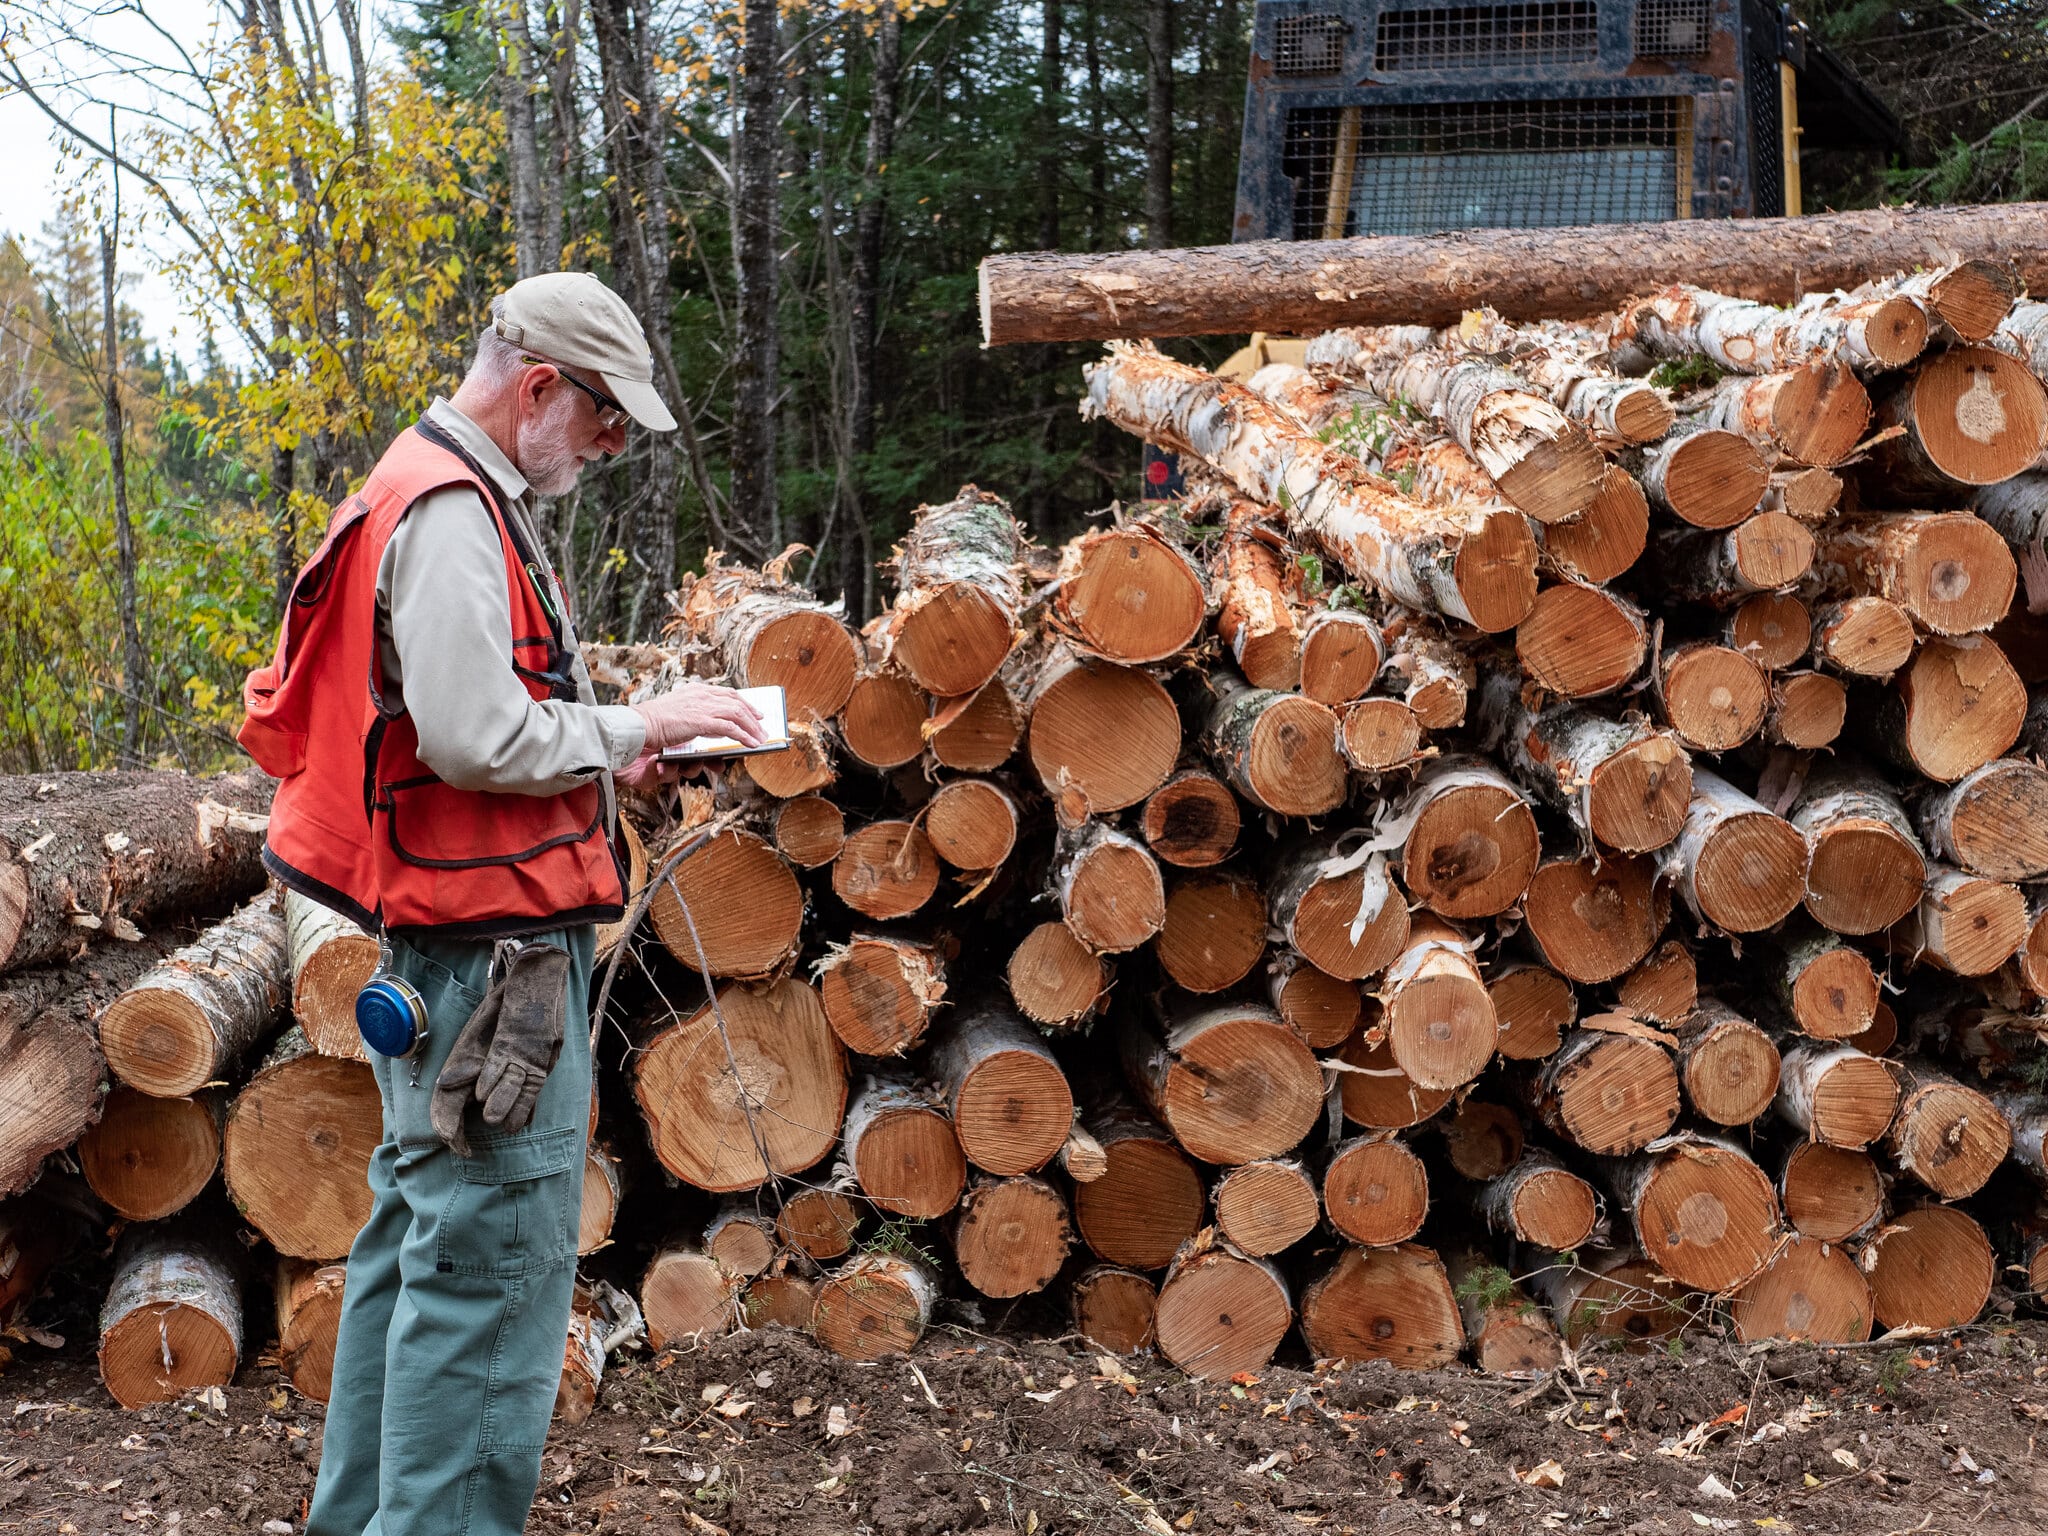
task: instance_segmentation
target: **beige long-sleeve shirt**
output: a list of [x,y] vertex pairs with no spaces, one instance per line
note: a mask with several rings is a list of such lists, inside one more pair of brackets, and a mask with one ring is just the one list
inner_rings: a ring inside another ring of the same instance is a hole
[[[513,670],[513,639],[502,549],[490,511],[476,491],[461,486],[424,496],[403,519],[385,549],[378,573],[378,638],[387,702],[410,713],[417,729],[419,758],[447,783],[462,789],[532,795],[554,795],[631,764],[645,745],[645,724],[630,707],[598,705],[551,564],[542,573],[562,620],[577,701],[534,700]],[[546,565],[546,547],[537,534],[529,484],[490,436],[443,398],[434,401],[426,417],[457,441],[482,468],[523,539]]]

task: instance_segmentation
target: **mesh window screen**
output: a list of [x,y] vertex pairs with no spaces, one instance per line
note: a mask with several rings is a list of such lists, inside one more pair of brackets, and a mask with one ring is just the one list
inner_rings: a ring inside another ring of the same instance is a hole
[[1535,67],[1594,61],[1597,57],[1597,5],[1594,0],[1528,0],[1524,3],[1461,6],[1384,12],[1378,17],[1374,69],[1383,72]]
[[1745,37],[1744,58],[1752,175],[1751,216],[1776,218],[1785,212],[1778,32],[1777,14],[1752,0],[1743,5]]
[[1344,41],[1348,29],[1342,17],[1334,13],[1285,14],[1276,20],[1273,69],[1279,76],[1309,76],[1336,73],[1342,68]]
[[1707,53],[1709,38],[1710,0],[1638,0],[1634,29],[1634,50],[1637,56],[1655,58],[1693,58]]
[[[1333,194],[1346,206],[1345,234],[1404,234],[1477,227],[1540,227],[1669,219],[1678,213],[1679,190],[1691,167],[1679,165],[1690,100],[1673,97],[1436,104],[1294,111],[1290,118],[1286,159],[1297,190],[1294,224],[1297,238],[1324,233],[1324,209]],[[1335,144],[1350,133],[1340,119],[1356,112],[1357,154],[1348,171],[1335,163]]]

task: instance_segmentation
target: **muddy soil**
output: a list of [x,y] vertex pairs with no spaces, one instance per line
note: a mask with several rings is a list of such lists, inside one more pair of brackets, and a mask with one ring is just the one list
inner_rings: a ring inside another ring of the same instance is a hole
[[[1852,1535],[2040,1531],[2048,1510],[2048,1324],[2025,1322],[1971,1330],[1956,1340],[1852,1349],[1690,1342],[1682,1353],[1590,1355],[1555,1379],[1517,1382],[1469,1373],[1277,1366],[1229,1384],[1196,1384],[1154,1359],[1104,1359],[1077,1340],[999,1338],[962,1327],[937,1326],[912,1357],[859,1366],[781,1330],[723,1339],[691,1353],[616,1358],[593,1418],[551,1438],[529,1530],[938,1535],[948,1532],[1610,1532],[1792,1531]],[[260,1354],[223,1395],[124,1413],[102,1391],[89,1352],[21,1346],[0,1387],[0,1533],[184,1536],[300,1528],[321,1450],[321,1411],[284,1387]]]

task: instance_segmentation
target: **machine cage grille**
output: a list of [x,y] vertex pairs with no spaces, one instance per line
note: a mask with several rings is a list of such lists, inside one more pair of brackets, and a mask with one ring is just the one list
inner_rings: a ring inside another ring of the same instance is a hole
[[1299,13],[1280,16],[1275,23],[1273,68],[1276,75],[1287,77],[1327,75],[1339,72],[1343,66],[1344,45],[1349,28],[1342,16],[1334,13]]
[[1373,67],[1380,72],[1529,69],[1593,62],[1598,58],[1598,8],[1596,0],[1519,0],[1508,4],[1447,6],[1422,9],[1384,11],[1378,16]]
[[1686,59],[1701,57],[1709,51],[1711,0],[1638,0],[1634,23],[1634,54],[1643,58]]

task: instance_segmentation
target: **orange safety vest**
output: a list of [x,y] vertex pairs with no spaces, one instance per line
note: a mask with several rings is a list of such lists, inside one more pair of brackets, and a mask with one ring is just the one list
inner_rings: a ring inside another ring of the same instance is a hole
[[371,929],[433,928],[457,936],[500,936],[620,917],[625,884],[595,780],[551,797],[464,790],[445,783],[419,759],[415,722],[384,699],[377,636],[377,577],[385,547],[412,506],[432,491],[460,485],[475,488],[494,519],[503,554],[514,641],[514,670],[535,701],[579,697],[547,592],[560,592],[536,552],[526,548],[481,466],[439,427],[424,419],[393,442],[360,492],[336,507],[321,545],[296,579],[273,661],[247,676],[239,741],[263,770],[278,779],[262,858],[279,882]]

